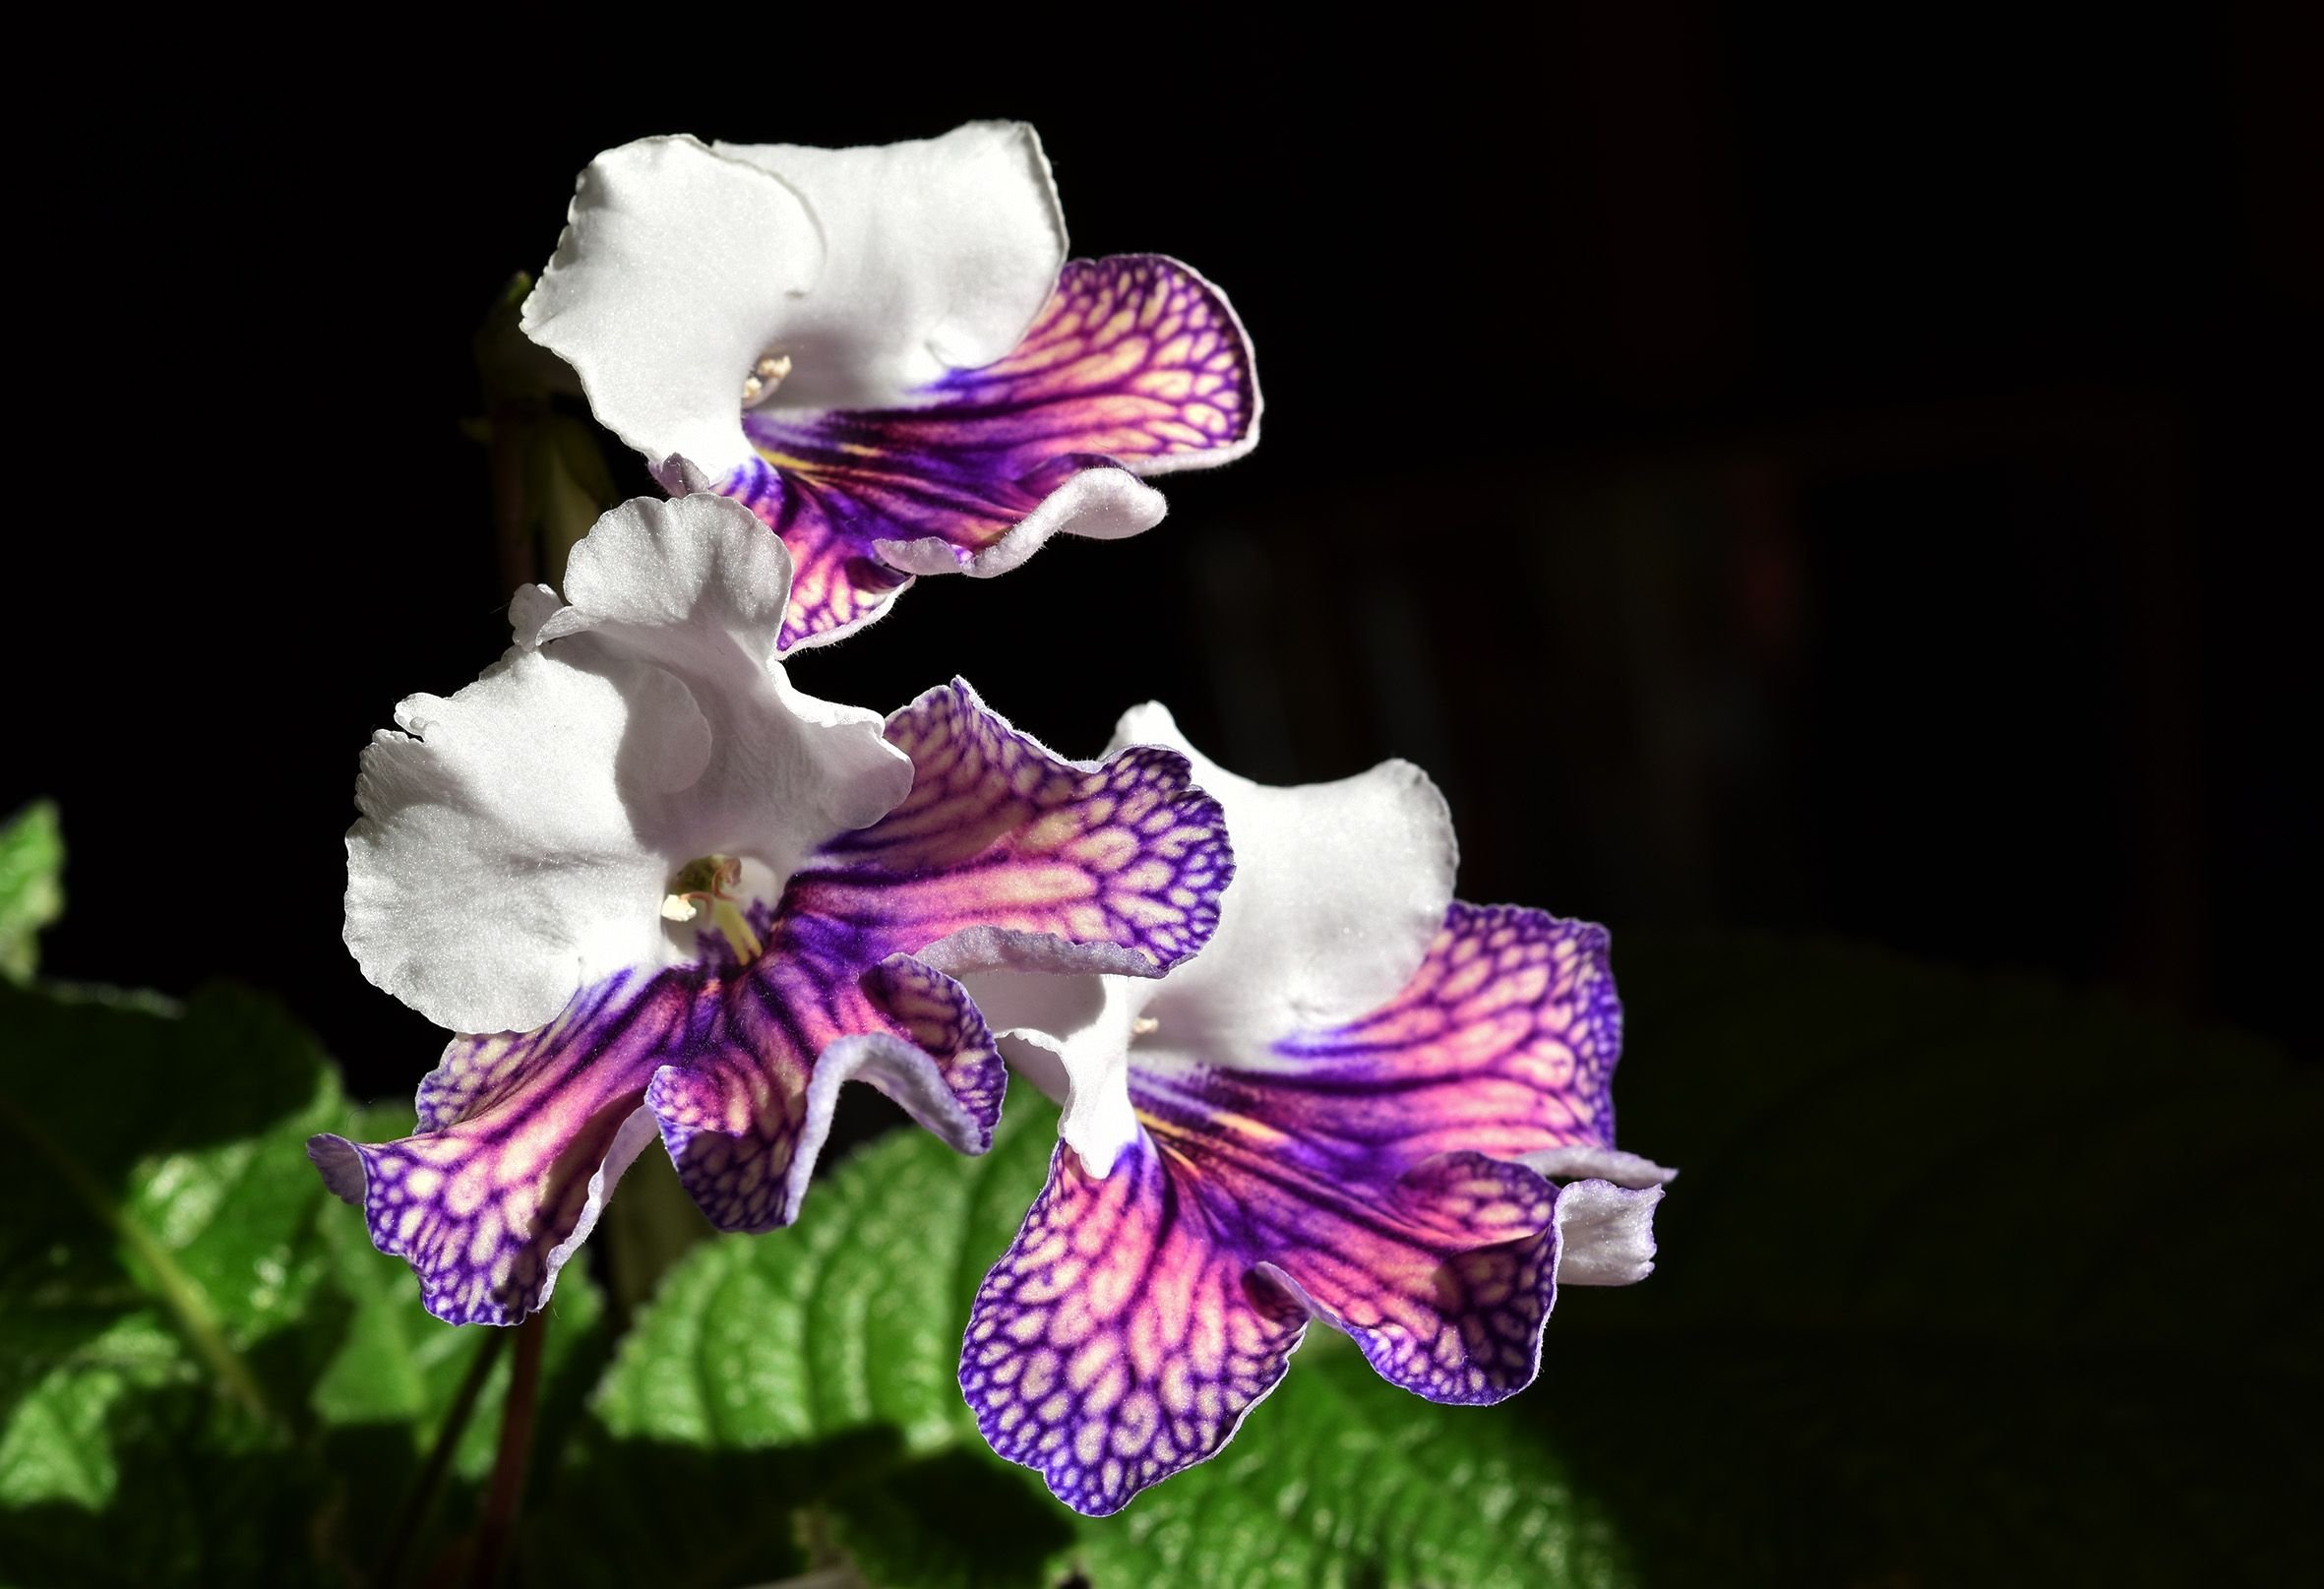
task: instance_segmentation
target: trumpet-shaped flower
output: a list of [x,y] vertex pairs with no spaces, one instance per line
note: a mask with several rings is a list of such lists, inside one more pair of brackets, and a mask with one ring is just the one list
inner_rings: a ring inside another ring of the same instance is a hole
[[1169,748],[1131,748],[1095,764],[1063,762],[988,710],[962,682],[931,691],[887,719],[798,695],[773,659],[789,582],[789,555],[743,507],[710,494],[615,508],[571,554],[565,606],[538,586],[513,604],[516,644],[497,665],[452,698],[411,697],[364,755],[349,851],[346,939],[367,976],[459,1035],[418,1090],[416,1133],[377,1145],[319,1135],[309,1150],[335,1192],[364,1207],[376,1245],[412,1262],[431,1313],[456,1322],[513,1322],[540,1306],[629,1162],[657,1134],[703,1213],[724,1230],[764,1230],[794,1218],[844,1080],[866,1079],[960,1150],[987,1147],[1006,1075],[989,1030],[954,975],[990,966],[1154,977],[1205,942],[1231,866],[1215,802],[1189,786],[1187,761]]
[[1312,1317],[1347,1332],[1388,1380],[1437,1402],[1492,1403],[1531,1382],[1558,1284],[1627,1284],[1652,1268],[1651,1212],[1671,1173],[1615,1148],[1609,1087],[1621,1034],[1604,929],[1528,910],[1453,900],[1454,838],[1442,801],[1419,769],[1396,762],[1335,784],[1269,789],[1226,773],[1187,747],[1165,710],[1150,704],[1125,716],[1118,738],[1179,745],[1229,817],[1238,856],[1215,940],[1196,959],[1158,984],[1099,975],[1041,983],[1003,971],[968,978],[1011,1061],[1065,1100],[1064,1140],[1018,1236],[980,1288],[964,1343],[960,1382],[985,1437],[1003,1456],[1040,1470],[1060,1498],[1087,1514],[1111,1513],[1148,1485],[1215,1453],[1276,1382]]
[[641,452],[670,490],[713,489],[749,504],[791,549],[797,570],[780,647],[825,642],[870,620],[917,574],[1007,572],[1056,532],[1121,538],[1153,526],[1165,505],[1144,477],[1238,458],[1256,442],[1259,398],[1248,343],[1226,297],[1189,268],[1156,254],[1066,262],[1066,227],[1038,138],[1024,124],[972,123],[935,140],[837,150],[651,138],[601,153],[581,174],[565,235],[523,310],[524,331],[575,368],[600,420]]

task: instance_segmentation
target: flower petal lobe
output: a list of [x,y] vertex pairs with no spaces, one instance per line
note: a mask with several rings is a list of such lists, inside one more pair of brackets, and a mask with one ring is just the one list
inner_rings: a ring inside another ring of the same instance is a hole
[[1050,1178],[1012,1246],[987,1276],[975,1301],[963,1348],[961,1386],[986,1440],[1004,1457],[1040,1471],[1054,1494],[1080,1512],[1100,1516],[1119,1510],[1138,1491],[1218,1451],[1253,1406],[1278,1382],[1305,1330],[1305,1310],[1218,1243],[1204,1208],[1170,1172],[1157,1145],[1142,1136],[1120,1155],[1109,1177],[1097,1179],[1062,1144],[1053,1159]]
[[648,1078],[665,1058],[688,1051],[705,1018],[696,988],[680,973],[645,976],[624,972],[582,992],[557,1020],[530,1034],[457,1038],[419,1091],[419,1131],[398,1141],[360,1145],[330,1134],[311,1139],[308,1151],[336,1194],[363,1206],[375,1246],[409,1262],[419,1277],[428,1312],[453,1323],[514,1324],[546,1303],[563,1262],[587,1235],[620,1174],[652,1137],[652,1119],[639,1106]]
[[792,884],[797,908],[845,922],[948,973],[995,967],[1155,976],[1199,948],[1216,927],[1218,897],[1232,875],[1232,859],[1217,803],[1189,783],[1185,757],[1156,747],[1133,747],[1097,765],[1066,762],[1014,730],[957,681],[930,692],[889,719],[887,737],[914,761],[912,793],[880,823],[829,841]]
[[732,467],[718,489],[748,503],[791,547],[800,571],[785,646],[831,638],[876,613],[911,574],[961,572],[988,577],[1017,566],[1054,533],[1116,539],[1148,529],[1163,517],[1163,500],[1135,477],[1227,461],[1255,446],[1258,397],[1249,343],[1226,298],[1192,270],[1160,255],[1069,261],[1049,301],[1023,339],[998,363],[948,372],[898,407],[805,412],[780,406],[750,410],[742,422],[759,458]]

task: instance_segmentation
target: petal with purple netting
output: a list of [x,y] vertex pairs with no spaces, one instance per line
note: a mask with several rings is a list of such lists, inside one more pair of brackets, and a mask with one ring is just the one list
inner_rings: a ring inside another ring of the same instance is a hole
[[1023,124],[972,123],[935,140],[838,151],[652,138],[601,153],[582,174],[566,233],[523,312],[526,333],[574,365],[599,418],[642,452],[672,490],[713,489],[747,503],[790,547],[797,569],[782,646],[828,642],[871,620],[917,574],[1002,574],[1057,533],[1115,539],[1152,527],[1165,506],[1145,477],[1236,458],[1255,445],[1260,403],[1249,342],[1226,296],[1186,265],[1156,254],[1066,261],[1063,219],[1038,139]]

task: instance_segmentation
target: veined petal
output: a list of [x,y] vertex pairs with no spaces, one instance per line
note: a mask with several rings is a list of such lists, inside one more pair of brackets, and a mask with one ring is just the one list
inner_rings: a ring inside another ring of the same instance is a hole
[[850,924],[893,951],[914,953],[947,972],[1007,968],[1157,976],[1203,946],[1217,925],[1217,900],[1234,871],[1218,804],[1190,783],[1187,759],[1165,748],[1135,746],[1097,764],[1068,762],[1013,729],[956,679],[890,716],[887,737],[912,759],[912,793],[876,825],[829,840],[794,877],[786,907]]
[[983,1020],[956,982],[906,954],[879,956],[860,935],[809,916],[778,918],[766,951],[731,988],[725,1043],[656,1074],[645,1096],[682,1182],[710,1222],[722,1230],[761,1232],[795,1220],[828,1129],[840,1084],[858,1078],[879,1087],[921,1124],[964,1153],[988,1148],[1006,1081],[1005,1069]]
[[912,582],[912,575],[890,567],[877,556],[871,540],[851,538],[846,527],[858,521],[852,504],[805,474],[787,477],[763,458],[753,458],[738,467],[715,489],[747,506],[790,549],[796,570],[781,644],[786,648],[801,648],[836,641],[882,616],[892,598]]
[[[1613,1166],[1607,1086],[1621,1036],[1602,929],[1534,912],[1453,904],[1420,967],[1394,999],[1353,1022],[1278,1040],[1263,1068],[1133,1052],[1131,1085],[1141,1128],[1103,1176],[1062,1143],[1047,1191],[979,1295],[964,1352],[962,1382],[983,1431],[1001,1454],[1041,1469],[1058,1495],[1083,1511],[1113,1511],[1143,1486],[1213,1453],[1280,1373],[1304,1311],[1350,1334],[1385,1378],[1435,1401],[1479,1403],[1499,1400],[1532,1381],[1562,1265],[1578,1283],[1627,1283],[1652,1268],[1651,1213],[1661,1190],[1634,1191],[1593,1179],[1560,1189],[1515,1157],[1575,1146],[1593,1150],[1590,1168]],[[1235,1330],[1251,1346],[1223,1381],[1187,1343],[1223,1341]]]
[[1164,500],[1137,477],[1227,461],[1255,446],[1259,398],[1249,344],[1225,296],[1190,269],[1159,255],[1069,262],[1042,313],[1022,341],[996,362],[950,371],[889,408],[804,411],[783,403],[751,410],[743,423],[761,457],[731,472],[718,488],[747,502],[792,545],[804,571],[785,645],[828,640],[876,612],[908,574],[999,575],[1020,564],[1054,533],[1117,539],[1149,528],[1164,516]]
[[1529,1384],[1537,1365],[1540,1334],[1555,1296],[1555,1253],[1542,1236],[1552,1226],[1557,1190],[1524,1167],[1465,1151],[1435,1154],[1398,1174],[1354,1175],[1336,1155],[1284,1132],[1269,1119],[1182,1107],[1140,1115],[1175,1177],[1211,1214],[1216,1239],[1250,1265],[1260,1265],[1318,1315],[1353,1337],[1384,1377],[1435,1401],[1489,1403]]
[[717,145],[716,152],[769,172],[803,196],[826,241],[826,264],[813,290],[791,306],[778,351],[795,361],[777,396],[783,408],[810,409],[893,405],[954,368],[987,364],[1014,347],[1050,294],[1066,252],[1066,229],[1046,158],[1032,127],[1021,122],[967,123],[938,138],[837,150],[785,145]]
[[417,1134],[388,1143],[357,1144],[332,1134],[312,1138],[308,1151],[336,1194],[362,1206],[376,1247],[407,1260],[419,1277],[427,1310],[452,1323],[514,1324],[546,1303],[562,1265],[591,1230],[616,1181],[655,1131],[642,1098],[654,1070],[709,1041],[715,1006],[687,972],[616,974],[583,993],[555,1022],[526,1035],[456,1038],[419,1091]]
[[1263,1066],[1139,1047],[1132,1085],[1141,1113],[1199,1118],[1212,1114],[1261,1121],[1351,1177],[1394,1178],[1437,1154],[1474,1152],[1511,1161],[1558,1147],[1611,1148],[1615,1131],[1610,1080],[1620,1055],[1621,1019],[1603,928],[1516,907],[1481,907],[1455,901],[1420,968],[1396,997],[1372,1013],[1340,1026],[1279,1038]]
[[953,1146],[972,1153],[988,1147],[1007,1072],[982,1014],[950,973],[977,966],[1110,970],[1150,978],[1201,946],[1215,923],[1214,900],[1233,869],[1215,803],[1188,784],[1183,757],[1146,747],[1094,765],[1064,761],[1012,729],[958,680],[890,716],[886,733],[913,764],[912,793],[875,825],[831,838],[793,874],[772,915],[765,952],[737,983],[725,1046],[695,1064],[662,1071],[647,1095],[686,1186],[721,1229],[762,1230],[795,1218],[841,1081],[857,1076],[878,1086]]
[[861,937],[811,919],[775,925],[761,907],[769,951],[739,972],[727,955],[654,973],[621,973],[582,993],[556,1021],[532,1034],[457,1038],[418,1092],[415,1135],[376,1145],[318,1135],[308,1149],[335,1193],[365,1207],[376,1246],[412,1263],[430,1311],[455,1323],[514,1323],[545,1303],[562,1263],[589,1233],[618,1177],[657,1131],[703,1214],[722,1229],[764,1231],[793,1219],[828,1129],[838,1088],[852,1078],[876,1085],[956,1148],[976,1153],[989,1145],[1007,1075],[983,1020],[956,981],[903,953],[867,961]]
[[676,453],[721,474],[751,457],[740,423],[743,384],[760,358],[780,344],[800,303],[825,273],[826,237],[800,193],[764,169],[681,136],[645,139],[600,153],[581,175],[565,232],[521,313],[522,331],[575,367],[597,418],[654,462]]
[[1154,1142],[1140,1134],[1101,1180],[1062,1145],[1019,1235],[980,1287],[964,1340],[959,1383],[984,1436],[1000,1456],[1039,1470],[1059,1498],[1087,1515],[1109,1515],[1150,1484],[1214,1454],[1280,1378],[1306,1328],[1306,1309],[1219,1237],[1199,1194],[1175,1174]]

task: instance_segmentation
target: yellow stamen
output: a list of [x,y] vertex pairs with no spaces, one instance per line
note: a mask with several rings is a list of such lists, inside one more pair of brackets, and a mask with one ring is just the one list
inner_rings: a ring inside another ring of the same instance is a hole
[[749,964],[763,952],[763,944],[733,900],[720,896],[712,906],[712,923],[727,940],[742,963]]
[[742,392],[745,405],[753,404],[771,395],[792,369],[792,359],[787,355],[763,357],[758,361],[753,373],[744,380]]
[[665,896],[659,913],[672,922],[695,922],[705,907],[709,912],[711,926],[724,936],[741,961],[748,964],[763,952],[764,945],[751,926],[739,900],[729,891],[739,884],[743,866],[737,857],[713,855],[691,862],[671,879],[671,892]]

